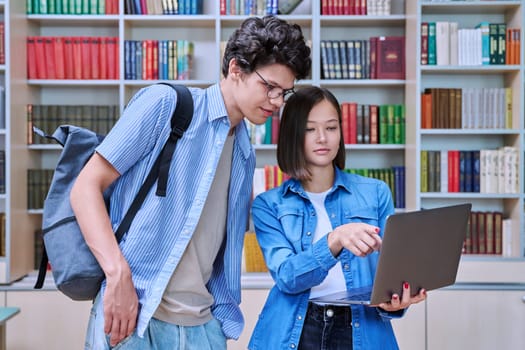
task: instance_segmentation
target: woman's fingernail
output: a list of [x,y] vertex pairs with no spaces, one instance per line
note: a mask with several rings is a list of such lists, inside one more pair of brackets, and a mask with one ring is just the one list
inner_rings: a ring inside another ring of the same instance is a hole
[[403,286],[406,290],[407,289],[409,288],[409,283],[407,282],[405,282]]
[[375,232],[378,233],[379,233],[379,228],[375,228]]

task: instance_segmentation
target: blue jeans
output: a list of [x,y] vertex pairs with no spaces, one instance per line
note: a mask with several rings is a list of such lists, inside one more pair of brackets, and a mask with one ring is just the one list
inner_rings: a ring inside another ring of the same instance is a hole
[[351,310],[349,306],[320,305],[309,303],[307,314],[303,327],[299,343],[298,350],[350,350],[353,348],[352,341],[352,323]]
[[102,300],[98,295],[92,308],[86,337],[85,350],[197,350],[226,350],[226,338],[221,328],[219,320],[213,319],[203,325],[195,326],[180,326],[155,319],[151,319],[146,330],[143,338],[140,338],[135,331],[112,348],[109,344],[109,335],[104,334],[103,328],[104,322]]

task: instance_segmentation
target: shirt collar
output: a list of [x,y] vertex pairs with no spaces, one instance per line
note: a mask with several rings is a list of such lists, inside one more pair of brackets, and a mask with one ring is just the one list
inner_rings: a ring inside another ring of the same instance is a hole
[[[285,195],[289,192],[292,192],[304,197],[304,198],[308,198],[307,197],[306,193],[300,181],[294,178],[292,178],[283,184],[283,195]],[[350,193],[352,192],[350,183],[346,182],[343,175],[343,171],[338,168],[339,167],[335,167],[335,179],[334,184],[329,192],[329,193],[333,192],[337,188],[341,188],[345,190]]]
[[[206,97],[208,112],[208,119],[210,122],[222,118],[226,118],[229,126],[230,124],[227,111],[220,88],[220,84],[216,83],[206,89]],[[245,159],[249,158],[252,152],[252,147],[248,133],[248,130],[244,122],[240,122],[235,128],[235,142],[240,148]]]

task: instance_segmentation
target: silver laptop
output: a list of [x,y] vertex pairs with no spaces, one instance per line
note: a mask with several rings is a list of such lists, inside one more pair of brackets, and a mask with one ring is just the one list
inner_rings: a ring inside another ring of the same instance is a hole
[[401,298],[403,282],[408,282],[411,287],[411,294],[416,295],[422,287],[427,291],[454,284],[465,238],[471,209],[471,203],[417,211],[394,214],[388,217],[385,226],[383,240],[373,286],[360,288],[311,299],[312,302],[339,305],[355,304],[374,305],[391,300],[391,295],[396,292]]

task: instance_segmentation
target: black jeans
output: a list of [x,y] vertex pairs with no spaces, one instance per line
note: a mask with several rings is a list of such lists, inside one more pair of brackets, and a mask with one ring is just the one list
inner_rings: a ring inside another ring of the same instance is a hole
[[349,306],[319,305],[313,303],[309,303],[308,309],[299,344],[298,350],[350,350],[353,348],[352,343],[352,323],[351,310]]

